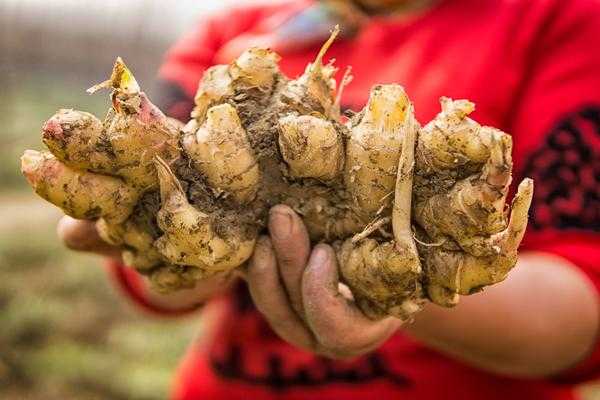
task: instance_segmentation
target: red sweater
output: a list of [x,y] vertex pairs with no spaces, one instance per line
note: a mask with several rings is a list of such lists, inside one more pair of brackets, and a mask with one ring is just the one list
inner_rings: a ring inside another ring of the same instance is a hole
[[[527,175],[535,179],[536,188],[530,227],[521,251],[540,250],[560,255],[576,264],[600,289],[600,2],[593,0],[442,0],[433,8],[421,14],[402,18],[376,17],[365,23],[355,36],[336,41],[326,57],[335,58],[341,70],[351,64],[355,79],[345,91],[343,104],[356,110],[364,105],[372,84],[395,82],[403,84],[414,103],[418,119],[424,124],[439,111],[438,97],[468,98],[478,105],[473,117],[483,124],[493,125],[513,134],[516,181]],[[553,379],[520,380],[493,375],[457,362],[399,333],[374,352],[351,362],[331,361],[291,347],[275,336],[253,306],[244,287],[239,287],[225,299],[226,311],[215,326],[216,333],[207,345],[193,344],[179,372],[174,393],[174,399],[361,399],[373,393],[381,398],[424,399],[573,399],[573,384],[596,375],[600,370],[600,351],[595,351],[582,364]],[[320,5],[305,1],[293,1],[286,4],[231,9],[202,21],[197,28],[173,47],[159,76],[170,85],[162,87],[163,103],[172,114],[186,119],[197,84],[204,70],[211,65],[230,62],[242,50],[254,44],[270,45],[282,55],[281,69],[291,77],[297,76],[314,57],[331,24]]]

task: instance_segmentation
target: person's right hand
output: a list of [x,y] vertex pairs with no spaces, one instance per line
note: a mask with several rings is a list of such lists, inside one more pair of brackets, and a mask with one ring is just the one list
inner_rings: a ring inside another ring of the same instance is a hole
[[[193,309],[227,288],[237,275],[229,273],[218,274],[197,283],[194,288],[184,289],[171,293],[162,294],[153,289],[149,281],[145,278],[141,280],[144,286],[144,293],[150,303],[167,312]],[[95,221],[83,220],[78,220],[68,216],[63,216],[59,222],[57,228],[57,234],[68,249],[83,252],[87,252],[107,257],[118,262],[122,262],[121,255],[121,249],[103,241],[96,230]]]
[[97,231],[95,225],[95,221],[83,220],[78,220],[68,216],[63,216],[58,223],[57,228],[57,234],[66,247],[72,250],[92,253],[112,258],[117,260],[121,260],[121,250],[117,247],[109,244],[102,240]]

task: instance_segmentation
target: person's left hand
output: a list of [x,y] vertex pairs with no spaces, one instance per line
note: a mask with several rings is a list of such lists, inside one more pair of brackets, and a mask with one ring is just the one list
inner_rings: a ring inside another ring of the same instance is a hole
[[329,245],[319,244],[311,251],[309,238],[305,226],[300,218],[293,210],[286,206],[278,205],[270,211],[269,226],[270,237],[261,237],[258,241],[253,257],[249,263],[246,277],[252,297],[258,310],[263,314],[275,332],[284,340],[303,349],[334,358],[346,358],[358,356],[373,350],[379,346],[396,331],[401,324],[401,320],[391,317],[376,321],[367,318],[352,302],[349,295],[340,292],[339,287],[338,267],[334,250]]

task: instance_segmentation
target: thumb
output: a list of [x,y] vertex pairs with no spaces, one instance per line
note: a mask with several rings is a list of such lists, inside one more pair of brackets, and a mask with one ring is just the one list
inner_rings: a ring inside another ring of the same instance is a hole
[[57,235],[63,242],[65,246],[72,250],[78,251],[95,253],[101,255],[106,256],[120,260],[121,252],[119,248],[111,245],[102,240],[97,231],[94,221],[84,220],[78,220],[68,216],[64,216],[59,221],[57,227]]
[[378,321],[374,321],[366,317],[355,305],[339,292],[338,286],[339,280],[338,267],[334,251],[329,245],[320,244],[315,247],[303,276],[302,287],[303,301],[307,322],[316,336],[324,347],[340,352],[352,351],[372,346],[389,337],[400,324],[396,318],[388,318]]

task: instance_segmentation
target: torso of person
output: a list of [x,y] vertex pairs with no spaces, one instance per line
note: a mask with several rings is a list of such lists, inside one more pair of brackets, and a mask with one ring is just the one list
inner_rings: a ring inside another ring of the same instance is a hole
[[[424,125],[440,111],[439,98],[445,96],[456,99],[467,98],[477,104],[472,117],[482,124],[494,126],[513,134],[514,148],[515,182],[526,174],[536,175],[528,155],[537,152],[558,118],[578,109],[576,104],[545,116],[543,104],[530,107],[531,73],[537,68],[534,59],[545,55],[532,53],[532,43],[545,39],[544,22],[554,10],[539,4],[553,2],[449,0],[439,2],[429,10],[403,18],[374,17],[354,37],[336,40],[325,59],[335,58],[339,79],[346,67],[351,66],[354,79],[344,92],[342,106],[358,111],[364,106],[372,86],[379,83],[398,83],[403,85],[414,104],[417,118]],[[572,386],[549,380],[521,380],[493,375],[456,361],[426,347],[400,331],[374,352],[350,361],[329,360],[297,349],[279,339],[254,308],[245,287],[241,283],[224,299],[219,301],[219,317],[208,342],[194,345],[182,365],[175,392],[176,399],[346,399],[363,399],[375,394],[381,399],[395,398],[400,399],[569,399],[574,397]],[[320,41],[312,45],[280,50],[282,71],[290,77],[297,77],[318,52]],[[226,44],[215,57],[214,63],[227,63],[237,55],[228,53]],[[244,40],[251,44],[253,34],[251,29],[244,32]],[[525,122],[527,112],[534,121]],[[555,62],[570,62],[567,58]]]

